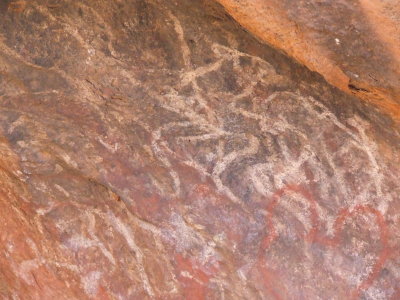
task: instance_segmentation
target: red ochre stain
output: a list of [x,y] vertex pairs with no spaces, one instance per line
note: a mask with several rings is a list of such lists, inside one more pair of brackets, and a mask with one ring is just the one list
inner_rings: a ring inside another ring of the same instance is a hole
[[[207,290],[207,286],[210,280],[213,276],[213,273],[217,271],[217,268],[208,268],[212,272],[211,276],[202,270],[189,258],[185,258],[182,254],[177,254],[175,258],[176,263],[177,267],[177,271],[179,272],[178,279],[182,283],[183,287],[184,299],[191,300],[199,300],[206,299]],[[186,275],[183,275],[183,271],[187,273]]]
[[96,299],[101,300],[111,300],[110,296],[108,294],[106,288],[105,289],[102,285],[100,286],[99,287],[96,295]]
[[[358,215],[373,215],[375,218],[375,222],[379,229],[380,237],[381,249],[375,262],[371,270],[364,280],[353,290],[350,293],[350,299],[357,299],[362,291],[370,287],[374,281],[379,276],[384,264],[389,257],[391,252],[388,242],[389,234],[388,227],[383,215],[376,209],[369,205],[358,205],[353,208],[344,208],[340,210],[334,224],[334,234],[332,238],[319,235],[320,222],[316,207],[316,201],[312,194],[307,189],[300,185],[289,184],[278,190],[272,195],[266,209],[267,213],[266,223],[268,230],[268,236],[264,238],[260,247],[259,258],[261,262],[263,252],[269,248],[278,237],[273,221],[274,213],[275,208],[285,193],[292,192],[299,194],[304,197],[305,200],[309,202],[309,209],[312,227],[307,234],[302,236],[304,240],[310,243],[317,243],[329,247],[338,248],[343,239],[341,239],[344,228],[345,221]],[[277,299],[282,299],[280,294],[277,292],[275,287],[271,286],[271,282],[276,282],[275,276],[270,272],[264,264],[260,263],[259,268],[264,277],[267,290]]]

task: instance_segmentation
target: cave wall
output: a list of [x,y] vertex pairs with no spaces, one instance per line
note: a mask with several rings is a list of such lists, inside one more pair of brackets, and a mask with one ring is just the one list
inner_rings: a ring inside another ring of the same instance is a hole
[[237,23],[216,2],[182,0],[56,1],[35,0],[0,2],[0,294],[3,299],[379,299],[397,299],[399,295],[400,205],[400,135],[396,120],[376,106],[329,84],[322,76],[254,37]]

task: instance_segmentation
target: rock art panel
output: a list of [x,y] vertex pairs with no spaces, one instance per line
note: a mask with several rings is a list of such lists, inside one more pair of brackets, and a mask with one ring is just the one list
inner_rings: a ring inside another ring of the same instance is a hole
[[320,76],[252,37],[213,2],[181,0],[180,1],[10,1],[0,6],[0,239],[0,295],[4,299],[396,299],[399,292],[400,200],[400,133],[393,120],[370,104],[332,87]]

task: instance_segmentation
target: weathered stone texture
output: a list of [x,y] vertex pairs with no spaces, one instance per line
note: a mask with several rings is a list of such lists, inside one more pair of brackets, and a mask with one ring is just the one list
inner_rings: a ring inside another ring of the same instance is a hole
[[3,299],[373,299],[397,299],[399,295],[400,251],[400,132],[394,121],[369,104],[346,94],[327,84],[322,77],[295,63],[279,52],[262,44],[238,26],[220,7],[209,1],[101,0],[59,1],[34,0],[2,3],[0,9],[0,294]]
[[400,7],[398,1],[383,0],[244,0],[218,0],[237,21],[262,40],[282,50],[312,70],[322,74],[327,81],[348,93],[353,94],[381,109],[385,113],[389,115],[400,123]]

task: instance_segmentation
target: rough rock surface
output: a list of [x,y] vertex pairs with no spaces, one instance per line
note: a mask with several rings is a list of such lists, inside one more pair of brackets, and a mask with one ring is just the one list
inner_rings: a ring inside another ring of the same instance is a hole
[[312,70],[317,71],[325,77],[327,81],[346,92],[354,94],[378,107],[384,112],[394,118],[400,123],[400,6],[398,1],[385,0],[236,0],[218,0],[236,20],[262,40],[267,42],[282,50]]
[[369,104],[346,94],[329,85],[319,76],[258,41],[242,29],[219,7],[208,1],[176,0],[60,1],[32,0],[0,3],[0,294],[2,299],[360,299],[399,299],[400,257],[400,133],[392,120]]

